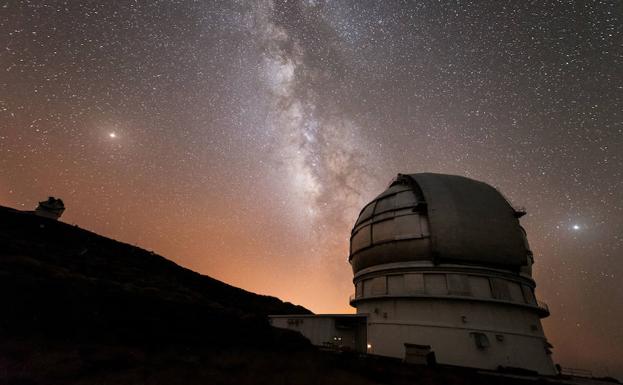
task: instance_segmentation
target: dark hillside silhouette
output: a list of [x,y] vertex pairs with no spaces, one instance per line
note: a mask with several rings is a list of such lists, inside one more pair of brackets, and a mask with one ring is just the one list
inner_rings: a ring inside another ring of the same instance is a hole
[[[4,332],[33,334],[42,333],[48,336],[156,341],[165,340],[203,343],[207,341],[231,343],[232,339],[259,343],[270,336],[273,330],[264,319],[268,313],[309,313],[307,309],[280,301],[276,298],[254,294],[184,268],[160,256],[136,247],[109,239],[71,225],[11,209],[0,208],[0,280],[3,309],[10,309],[0,321]],[[235,333],[222,333],[222,327],[240,329]]]

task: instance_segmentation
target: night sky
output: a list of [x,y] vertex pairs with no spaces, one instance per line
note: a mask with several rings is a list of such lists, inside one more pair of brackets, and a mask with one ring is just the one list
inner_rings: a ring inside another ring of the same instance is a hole
[[543,322],[557,361],[567,367],[591,368],[597,374],[623,376],[623,48],[623,1],[375,1],[34,1],[0,0],[0,205],[31,210],[50,194],[65,200],[64,221],[159,253],[182,265],[251,291],[273,295],[320,312],[352,312],[347,297],[354,291],[347,257],[350,229],[362,205],[381,192],[396,173],[437,172],[464,175],[496,185],[514,205],[528,209],[523,221],[534,253],[538,296],[549,304],[552,315]]

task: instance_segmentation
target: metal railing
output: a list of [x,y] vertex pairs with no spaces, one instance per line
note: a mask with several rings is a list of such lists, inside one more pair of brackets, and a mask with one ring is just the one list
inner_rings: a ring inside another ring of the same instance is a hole
[[560,374],[579,377],[583,377],[592,378],[593,374],[591,370],[575,368],[560,367]]

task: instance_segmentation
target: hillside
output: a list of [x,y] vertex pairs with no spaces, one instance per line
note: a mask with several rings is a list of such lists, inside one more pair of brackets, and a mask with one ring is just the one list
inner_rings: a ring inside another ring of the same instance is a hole
[[[92,331],[106,331],[116,338],[149,338],[155,333],[160,338],[222,338],[222,333],[208,336],[211,324],[223,321],[261,324],[268,313],[310,313],[302,307],[283,302],[276,298],[254,294],[184,268],[160,256],[136,247],[109,239],[71,225],[6,208],[0,208],[0,290],[4,307],[12,309],[9,316],[1,319],[3,330],[13,332],[26,331],[30,334],[34,331],[55,335],[66,333],[76,336],[84,334],[93,337]],[[140,328],[142,335],[131,334],[134,328]]]

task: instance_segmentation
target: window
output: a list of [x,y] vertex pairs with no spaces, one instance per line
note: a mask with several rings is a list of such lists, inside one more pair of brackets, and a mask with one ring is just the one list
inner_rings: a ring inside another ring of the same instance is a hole
[[447,277],[448,290],[449,294],[456,295],[462,295],[467,296],[471,295],[470,289],[467,277],[466,275],[456,274],[448,274]]
[[395,238],[399,239],[403,238],[417,238],[422,237],[422,231],[420,225],[420,220],[419,215],[416,214],[412,215],[405,215],[394,218]]
[[391,220],[386,220],[379,222],[373,224],[373,241],[375,244],[381,242],[390,240],[394,240],[395,232],[395,225],[393,219],[389,219]]
[[423,274],[404,274],[404,285],[406,293],[424,293],[425,291]]
[[356,285],[356,298],[363,296],[363,281],[358,281]]
[[388,293],[391,294],[404,294],[405,290],[404,278],[403,275],[391,275],[387,277],[388,283]]
[[490,283],[491,281],[492,293],[494,298],[504,300],[510,301],[511,299],[509,288],[506,280],[501,279],[497,278],[491,278]]
[[353,236],[351,242],[351,248],[353,252],[364,248],[370,246],[371,237],[370,236],[370,228],[371,227],[367,226],[362,228],[357,232]]
[[475,276],[469,276],[468,280],[473,297],[484,298],[491,298],[492,296],[490,284],[489,279],[485,277]]
[[382,277],[378,277],[371,279],[371,284],[372,288],[371,289],[372,295],[382,295],[387,294],[387,292],[386,277],[384,276]]
[[395,206],[394,201],[395,197],[396,196],[392,195],[391,196],[378,200],[376,205],[375,214],[381,213],[385,211],[392,210],[393,210]]
[[420,216],[416,214],[411,215],[404,215],[377,222],[373,224],[373,241],[375,244],[379,242],[388,241],[399,239],[420,238],[422,235]]
[[299,325],[303,324],[304,320],[302,319],[292,319],[292,318],[287,320],[287,323],[289,327],[299,327]]
[[537,304],[536,299],[532,290],[529,286],[525,285],[521,285],[521,287],[523,294],[525,302],[529,304],[535,305]]
[[362,282],[363,286],[363,295],[367,297],[372,295],[372,280],[368,279]]
[[508,282],[509,292],[512,301],[522,303],[524,302],[524,299],[522,291],[520,284],[519,284],[515,282]]
[[408,191],[399,192],[395,197],[395,207],[397,208],[414,206],[417,204],[417,200],[413,191],[412,190],[408,190]]
[[371,217],[374,210],[375,202],[373,202],[369,204],[363,209],[357,222],[357,225],[364,222],[365,221]]
[[426,290],[427,293],[433,295],[444,295],[448,294],[448,292],[445,274],[425,274],[424,278]]

